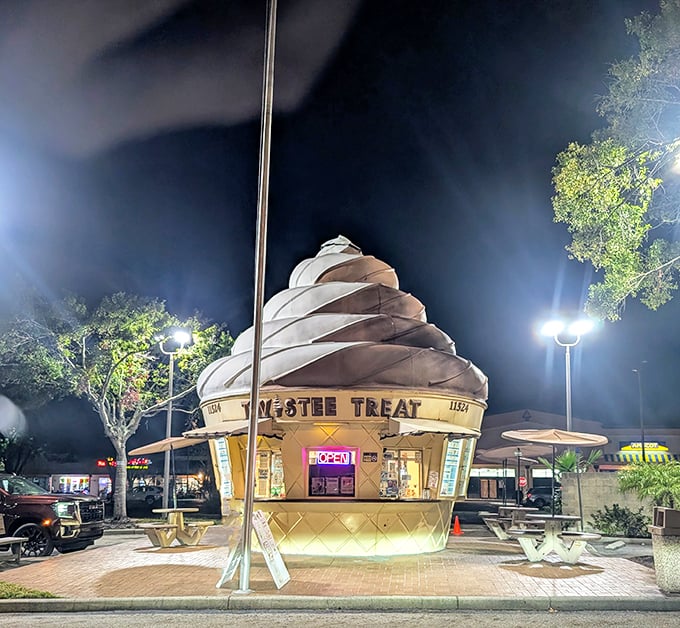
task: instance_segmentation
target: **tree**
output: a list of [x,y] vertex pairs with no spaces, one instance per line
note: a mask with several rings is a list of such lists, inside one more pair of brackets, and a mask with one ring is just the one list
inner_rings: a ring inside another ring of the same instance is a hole
[[0,433],[0,469],[7,473],[13,473],[20,474],[28,461],[44,453],[44,448],[36,443],[35,437],[24,434],[19,434],[16,430],[12,429],[6,434]]
[[626,21],[628,32],[638,38],[639,55],[611,65],[608,92],[599,100],[598,113],[606,120],[606,126],[593,134],[590,144],[571,143],[558,157],[553,173],[555,192],[553,203],[555,221],[565,223],[573,239],[566,250],[579,262],[589,262],[602,273],[600,282],[591,285],[586,309],[590,314],[613,320],[619,319],[628,298],[638,298],[653,311],[673,298],[680,269],[680,245],[677,226],[680,222],[680,175],[675,172],[680,164],[680,0],[661,0],[659,15],[645,13]]
[[[577,472],[582,473],[590,469],[599,458],[603,455],[602,450],[590,450],[587,458],[584,458],[581,453],[571,450],[567,450],[555,457],[555,470],[558,480],[562,473]],[[552,462],[544,457],[538,457],[539,462],[548,468],[552,468]]]
[[165,409],[168,401],[168,364],[158,347],[158,339],[175,326],[193,329],[193,345],[176,356],[173,402],[186,403],[193,392],[198,373],[216,358],[228,354],[233,341],[228,331],[221,326],[203,324],[198,315],[182,321],[168,313],[162,301],[119,293],[103,299],[96,309],[90,312],[79,299],[69,298],[56,304],[36,300],[29,312],[24,311],[5,323],[0,338],[0,362],[2,369],[3,394],[27,401],[34,385],[41,400],[55,396],[74,395],[86,398],[93,406],[116,453],[116,473],[114,497],[114,520],[127,519],[126,503],[127,467],[126,443],[139,427],[141,420]]
[[618,472],[618,476],[620,489],[624,492],[630,491],[635,492],[640,499],[651,499],[654,505],[674,508],[680,505],[680,462],[674,461],[662,463],[654,463],[638,461]]

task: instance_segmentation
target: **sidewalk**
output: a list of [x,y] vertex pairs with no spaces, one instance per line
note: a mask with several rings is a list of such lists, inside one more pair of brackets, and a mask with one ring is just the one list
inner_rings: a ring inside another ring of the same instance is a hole
[[164,549],[152,547],[145,535],[121,535],[119,542],[12,568],[0,562],[0,580],[51,592],[64,600],[0,600],[0,612],[125,609],[323,609],[327,608],[401,610],[445,609],[532,610],[680,610],[680,596],[665,596],[656,586],[654,570],[622,557],[598,556],[586,552],[576,566],[550,562],[529,563],[516,543],[502,542],[475,531],[451,537],[446,551],[423,555],[373,558],[283,556],[292,580],[277,591],[260,553],[253,553],[250,581],[251,594],[236,593],[238,578],[219,589],[215,587],[226,561],[227,551],[222,545],[225,534],[221,526],[215,526],[204,536],[204,544],[196,547],[176,546]]

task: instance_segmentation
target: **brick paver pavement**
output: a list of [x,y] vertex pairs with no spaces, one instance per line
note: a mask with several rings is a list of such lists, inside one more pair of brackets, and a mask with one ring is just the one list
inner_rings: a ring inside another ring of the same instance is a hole
[[[431,554],[385,558],[355,558],[284,556],[292,580],[277,592],[261,555],[253,553],[250,582],[255,594],[323,596],[506,596],[510,597],[555,596],[630,596],[655,598],[664,597],[657,587],[654,570],[624,558],[598,557],[585,553],[576,566],[553,562],[528,563],[517,544],[484,538],[451,537],[447,550]],[[77,598],[197,596],[228,596],[238,587],[238,579],[228,582],[222,590],[215,587],[226,561],[227,550],[222,545],[226,536],[222,526],[215,526],[208,531],[201,546],[193,547],[153,548],[145,536],[134,536],[117,544],[92,548],[17,567],[0,562],[0,580],[50,592],[60,597]]]

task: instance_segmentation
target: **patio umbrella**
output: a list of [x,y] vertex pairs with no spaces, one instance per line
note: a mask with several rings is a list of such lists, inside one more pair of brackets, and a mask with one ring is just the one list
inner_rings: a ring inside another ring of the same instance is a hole
[[[551,445],[553,450],[552,463],[552,503],[551,512],[554,516],[555,500],[555,450],[556,446],[567,447],[571,446],[578,447],[592,447],[604,445],[608,443],[607,437],[596,434],[568,431],[552,428],[547,429],[533,429],[505,431],[500,435],[504,439],[522,442],[547,444]],[[581,520],[581,529],[583,524],[582,505],[578,464],[576,468],[579,505],[579,512]]]
[[172,465],[173,485],[173,507],[177,508],[176,491],[176,476],[174,450],[199,444],[201,442],[207,440],[207,437],[200,440],[195,438],[175,437],[170,437],[134,449],[128,452],[129,455],[146,455],[170,451]]
[[[532,463],[536,463],[535,457],[551,455],[552,447],[544,444],[538,444],[528,443],[521,446],[521,453],[518,457],[517,452],[520,448],[519,445],[509,445],[501,447],[496,447],[487,449],[477,450],[476,457],[484,461],[493,462],[501,462],[503,466],[503,505],[506,505],[507,459],[517,459],[517,482],[519,482],[520,465],[520,461]],[[516,499],[519,506],[519,485],[515,486],[516,494]]]

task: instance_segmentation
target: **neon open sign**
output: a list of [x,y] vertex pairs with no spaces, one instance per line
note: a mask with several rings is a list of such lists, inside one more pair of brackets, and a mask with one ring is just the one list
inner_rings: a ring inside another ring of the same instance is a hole
[[317,460],[317,464],[342,465],[347,465],[351,464],[351,455],[349,451],[318,451],[316,456]]

